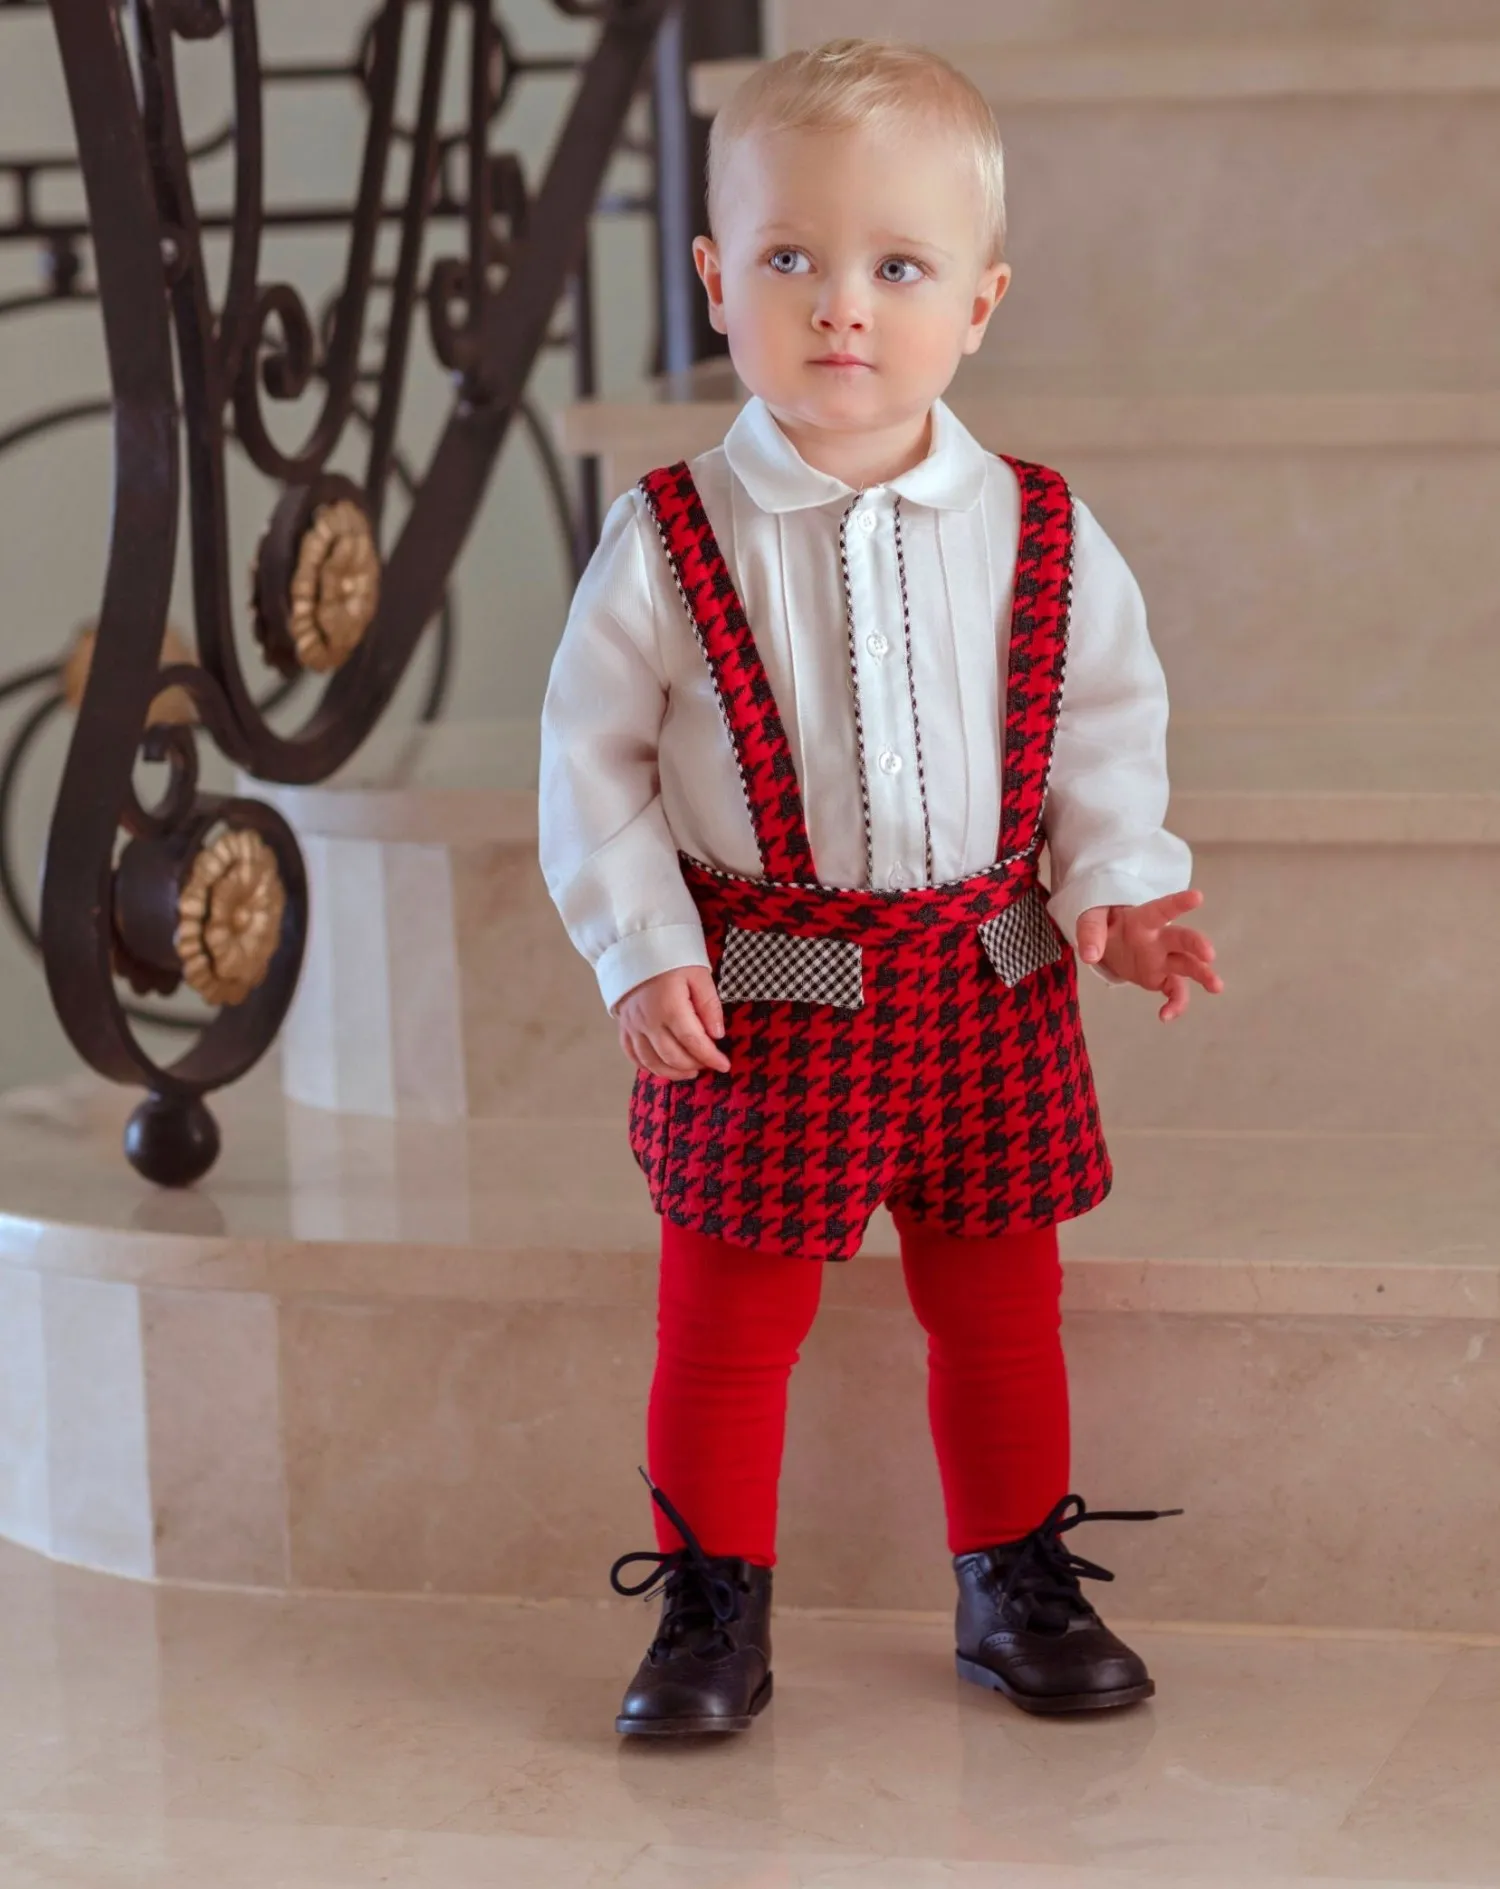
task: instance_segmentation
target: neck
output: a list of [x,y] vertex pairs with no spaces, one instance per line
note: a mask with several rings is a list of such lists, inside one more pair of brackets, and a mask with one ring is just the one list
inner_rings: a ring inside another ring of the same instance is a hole
[[773,417],[807,464],[859,491],[888,482],[920,463],[929,453],[932,429],[931,409],[889,428],[860,433],[824,430],[772,409]]

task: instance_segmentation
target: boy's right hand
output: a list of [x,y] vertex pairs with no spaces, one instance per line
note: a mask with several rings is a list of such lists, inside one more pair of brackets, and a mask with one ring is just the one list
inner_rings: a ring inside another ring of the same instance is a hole
[[664,972],[633,988],[620,1002],[616,1010],[622,1050],[638,1066],[657,1076],[673,1080],[691,1080],[706,1069],[727,1073],[731,1064],[712,1040],[724,1034],[723,1010],[710,972],[699,965]]

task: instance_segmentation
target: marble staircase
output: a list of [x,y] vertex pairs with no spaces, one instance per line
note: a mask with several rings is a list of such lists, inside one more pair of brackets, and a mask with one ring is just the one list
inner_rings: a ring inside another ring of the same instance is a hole
[[[8,1098],[0,1131],[0,1532],[65,1560],[128,1575],[294,1589],[587,1597],[644,1525],[635,1476],[651,1350],[654,1223],[622,1134],[626,1071],[586,973],[549,926],[524,791],[525,731],[451,727],[372,749],[343,784],[281,792],[310,859],[316,916],[309,975],[287,1027],[283,1061],[225,1099],[222,1164],[191,1194],[147,1193],[115,1154],[128,1097],[87,1082]],[[1075,1381],[1077,1482],[1098,1506],[1184,1505],[1185,1521],[1111,1533],[1120,1612],[1135,1618],[1500,1632],[1493,1533],[1500,1392],[1500,1135],[1492,1120],[1384,1122],[1389,1095],[1425,1094],[1412,1070],[1383,1086],[1335,1045],[1300,1053],[1248,1109],[1234,1060],[1278,1021],[1286,995],[1250,956],[1212,1034],[1164,1029],[1128,992],[1094,993],[1119,1185],[1104,1209],[1067,1229],[1066,1339]],[[947,1595],[938,1494],[924,1429],[921,1347],[883,1215],[856,1263],[834,1274],[795,1389],[784,1506],[782,1593],[795,1606],[941,1608]],[[1411,793],[1390,768],[1352,786],[1213,772],[1224,747],[1184,753],[1175,818],[1213,875],[1264,855],[1316,882],[1323,855],[1361,862],[1405,832],[1438,859],[1443,818],[1469,818],[1491,884],[1500,795],[1492,778]],[[1305,978],[1325,993],[1338,986],[1321,945]],[[1165,1106],[1172,1072],[1203,1107]],[[1221,898],[1229,932],[1245,922],[1235,895]]]
[[[1500,917],[1500,640],[1490,522],[1500,501],[1500,346],[1491,263],[1500,55],[1489,5],[1246,5],[1231,35],[1186,0],[1134,0],[1110,11],[1115,48],[1077,36],[1095,11],[1063,0],[1013,0],[969,62],[997,97],[1010,148],[1018,286],[952,401],[986,444],[1059,464],[1141,577],[1174,695],[1172,826],[1192,843],[1229,990],[1165,1030],[1145,997],[1088,984],[1088,1019],[1119,1178],[1113,1199],[1067,1233],[1066,1336],[1076,1394],[1075,1483],[1096,1506],[1184,1506],[1187,1516],[1081,1545],[1121,1574],[1111,1604],[1131,1619],[1499,1633],[1500,999],[1490,965]],[[315,899],[307,972],[275,1066],[225,1100],[223,1163],[189,1195],[149,1194],[115,1154],[128,1098],[82,1080],[0,1105],[0,1533],[57,1558],[128,1576],[284,1589],[586,1598],[647,1528],[635,1478],[651,1344],[653,1219],[623,1138],[627,1070],[588,974],[559,932],[535,864],[535,729],[526,722],[381,736],[338,781],[273,794],[302,837]],[[949,1597],[935,1477],[923,1428],[921,1349],[883,1217],[854,1266],[834,1273],[793,1397],[779,1590],[792,1605],[880,1610],[941,1608]],[[742,395],[722,368],[566,412],[564,446],[600,458],[606,491],[720,438]],[[913,28],[904,7],[800,0],[780,13],[782,35]],[[971,9],[932,0],[920,30],[955,45]]]

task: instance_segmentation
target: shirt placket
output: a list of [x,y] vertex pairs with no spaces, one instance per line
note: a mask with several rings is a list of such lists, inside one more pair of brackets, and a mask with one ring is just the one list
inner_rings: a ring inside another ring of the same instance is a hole
[[845,512],[841,527],[841,550],[845,585],[851,691],[853,695],[866,831],[866,868],[872,887],[899,890],[925,885],[930,875],[930,832],[905,609],[895,500],[885,489],[860,493]]

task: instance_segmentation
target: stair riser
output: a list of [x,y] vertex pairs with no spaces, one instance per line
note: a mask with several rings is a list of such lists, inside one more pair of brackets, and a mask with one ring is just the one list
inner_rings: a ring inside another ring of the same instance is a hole
[[[1500,1133],[1500,983],[1492,975],[1493,940],[1500,935],[1500,879],[1495,850],[1483,846],[1197,845],[1194,883],[1206,893],[1201,922],[1214,938],[1228,991],[1216,999],[1199,992],[1187,1018],[1162,1027],[1153,998],[1081,975],[1087,1030],[1106,1122],[1123,1128]],[[589,969],[570,947],[545,892],[531,842],[452,850],[453,902],[445,915],[433,903],[415,929],[402,899],[415,873],[403,855],[437,850],[386,844],[383,871],[370,870],[371,843],[321,839],[308,850],[319,929],[313,964],[284,1031],[284,1084],[291,1097],[325,1108],[429,1122],[476,1117],[624,1117],[632,1075]],[[350,971],[361,937],[387,937],[381,975]],[[432,1074],[441,1042],[457,1044],[458,1078],[438,1086]],[[316,967],[325,961],[345,967],[332,991]]]
[[1151,61],[1136,60],[1131,93],[1119,92],[1107,59],[1075,97],[1066,65],[1021,87],[1002,54],[984,61],[975,78],[991,89],[1006,147],[1012,288],[993,325],[1009,361],[1030,374],[1087,392],[1245,390],[1312,391],[1492,387],[1500,375],[1493,279],[1485,239],[1500,211],[1500,66],[1489,60],[1486,89],[1471,90],[1477,56],[1460,50],[1434,92],[1396,90],[1406,69],[1398,53],[1375,91],[1301,94],[1295,70],[1261,94],[1245,94],[1233,64],[1216,74],[1177,74],[1177,96],[1150,90]]
[[[1365,715],[1472,716],[1500,713],[1500,607],[1483,550],[1500,506],[1500,451],[1463,446],[1285,447],[1270,449],[1104,451],[1084,449],[1031,416],[1023,433],[958,390],[953,404],[986,446],[1055,464],[1119,546],[1140,582],[1176,713],[1357,717]],[[712,441],[696,416],[656,408],[639,446],[610,455],[605,479],[613,495],[651,467],[705,450]]]
[[450,847],[312,835],[304,838],[313,917],[308,961],[282,1036],[284,1089],[292,1099],[325,1109],[432,1122],[491,1116],[595,1114],[626,1106],[632,1075],[601,1001],[593,973],[567,940],[540,874],[534,840]]
[[777,51],[842,36],[878,33],[903,36],[936,46],[961,46],[981,38],[990,43],[1051,38],[1094,41],[1135,36],[1255,39],[1264,34],[1339,37],[1479,35],[1494,31],[1493,0],[1234,0],[1233,4],[1204,5],[1202,0],[1114,0],[1103,10],[1096,0],[1008,0],[978,17],[971,0],[804,0],[771,0],[767,21],[768,46]]
[[1500,715],[1500,607],[1485,547],[1500,509],[1500,452],[1454,448],[1123,454],[1060,453],[1054,461],[1121,549],[1140,583],[1176,715],[1358,716]]
[[1446,386],[1494,384],[1497,362],[1494,281],[1483,238],[1500,213],[1500,118],[1490,97],[1443,99],[1223,101],[1208,105],[1007,107],[1003,121],[1011,183],[1014,287],[996,322],[1000,343],[1014,362],[1131,386],[1144,370],[1188,384],[1211,369],[1237,386],[1400,386],[1402,368],[1443,373]]
[[1500,932],[1500,863],[1492,847],[1201,846],[1197,849],[1195,883],[1206,895],[1200,918],[1216,945],[1227,992],[1213,999],[1198,991],[1188,1016],[1166,1027],[1157,1022],[1155,1001],[1138,990],[1107,990],[1092,976],[1083,979],[1086,1026],[1106,1123],[1130,1128],[1485,1134],[1500,1130],[1500,985],[1493,973],[1493,941]]
[[[611,1558],[652,1538],[637,1476],[653,1334],[650,1261],[619,1255],[616,1287],[605,1299],[295,1298],[180,1292],[0,1270],[7,1382],[43,1387],[39,1414],[0,1398],[0,1531],[59,1557],[129,1574],[295,1588],[598,1596]],[[1500,1415],[1493,1321],[1392,1322],[1083,1312],[1065,1320],[1074,1406],[1074,1484],[1095,1507],[1184,1506],[1183,1520],[1083,1530],[1073,1544],[1121,1576],[1100,1602],[1115,1616],[1500,1632],[1495,1539],[1485,1521],[1500,1501],[1500,1469],[1488,1444]],[[952,1602],[940,1502],[925,1425],[922,1341],[891,1260],[865,1259],[833,1280],[795,1382],[783,1496],[778,1598],[791,1605],[942,1609]]]

